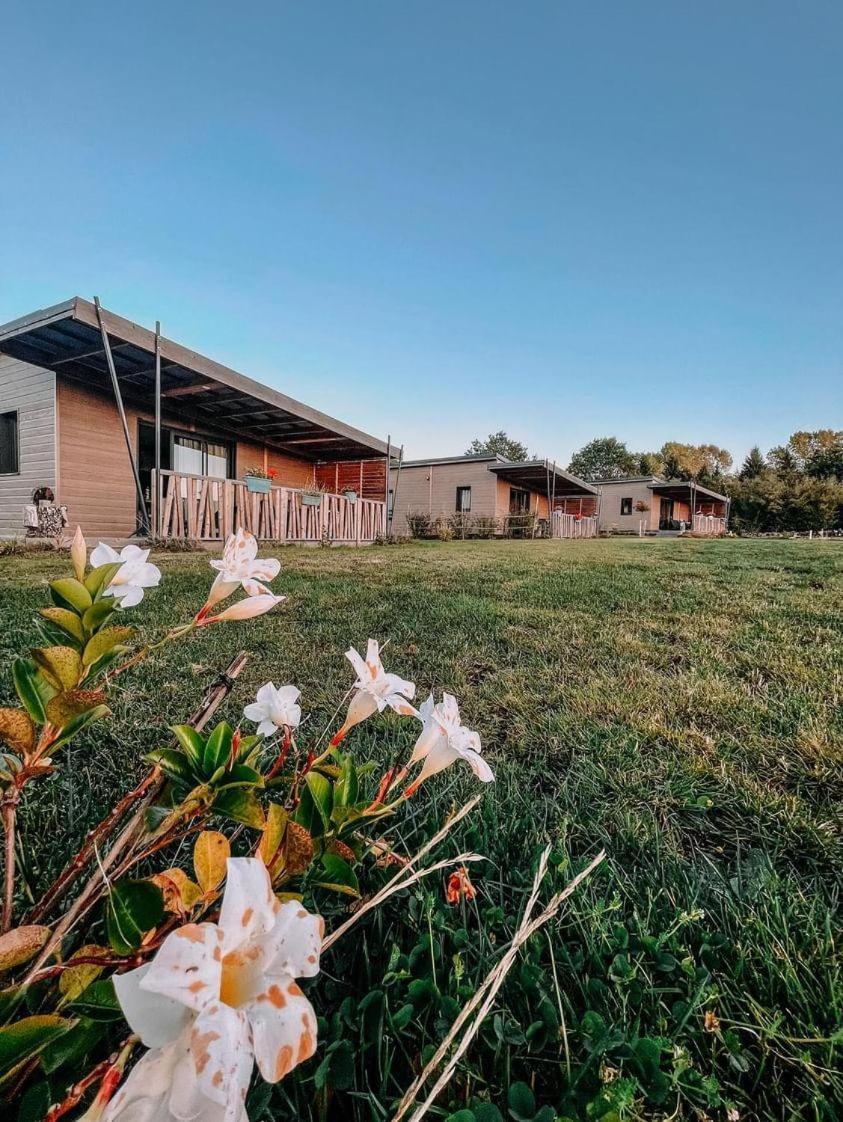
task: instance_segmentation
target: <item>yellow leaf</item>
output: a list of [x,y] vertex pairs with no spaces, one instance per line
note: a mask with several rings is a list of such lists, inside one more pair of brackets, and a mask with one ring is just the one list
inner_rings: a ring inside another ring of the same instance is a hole
[[219,886],[225,876],[226,862],[230,854],[230,847],[227,837],[216,831],[203,831],[198,837],[194,847],[193,860],[196,878],[204,893],[212,891]]
[[82,672],[82,662],[77,652],[68,646],[54,646],[32,650],[32,655],[42,673],[50,683],[60,690],[69,690],[78,685]]
[[50,934],[49,927],[38,925],[24,925],[11,930],[0,937],[0,971],[8,970],[27,962],[38,953],[45,944]]
[[257,853],[263,861],[265,865],[270,866],[282,841],[288,818],[286,811],[279,804],[273,803],[269,806],[265,826],[263,830]]
[[284,846],[284,871],[289,876],[295,876],[304,872],[312,862],[314,854],[314,846],[312,838],[308,831],[298,823],[289,822],[285,833]]
[[184,871],[176,866],[150,878],[162,890],[166,910],[174,914],[183,915],[189,912],[202,896],[202,891],[198,885],[188,877]]
[[22,755],[26,755],[35,745],[35,730],[32,720],[24,710],[3,708],[0,712],[0,741],[4,742],[15,751]]
[[[60,975],[58,986],[60,992],[66,1001],[73,1001],[100,975],[105,967],[90,963],[81,963],[77,966],[69,965]],[[79,947],[68,960],[68,964],[72,964],[76,959],[96,956],[104,958],[108,958],[111,953],[108,949],[95,944],[88,944]]]
[[76,689],[63,693],[59,693],[46,704],[46,714],[50,723],[61,729],[74,718],[104,703],[106,694],[101,690],[94,690]]

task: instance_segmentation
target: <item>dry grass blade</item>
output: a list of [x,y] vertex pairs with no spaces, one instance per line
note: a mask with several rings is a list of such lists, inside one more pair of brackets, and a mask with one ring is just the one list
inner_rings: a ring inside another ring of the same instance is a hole
[[538,896],[540,882],[546,869],[549,849],[543,854],[520,925],[508,949],[489,974],[460,1014],[434,1055],[404,1096],[392,1121],[399,1122],[417,1102],[420,1090],[442,1061],[467,1020],[478,1010],[456,1047],[445,1069],[439,1077],[425,1100],[417,1107],[409,1122],[418,1122],[428,1111],[452,1077],[459,1061],[476,1035],[489,1012],[496,996],[516,959],[521,946],[541,927],[556,915],[564,902],[591,873],[602,863],[606,855],[604,849],[560,892],[555,894],[541,913],[535,918],[530,918]]

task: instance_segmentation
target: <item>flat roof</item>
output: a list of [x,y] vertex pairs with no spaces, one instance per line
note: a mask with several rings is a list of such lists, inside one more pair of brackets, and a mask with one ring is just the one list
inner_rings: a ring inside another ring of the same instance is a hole
[[722,501],[728,501],[728,496],[723,495],[692,481],[673,479],[668,479],[655,475],[647,476],[631,476],[603,479],[595,481],[595,486],[604,487],[610,485],[622,485],[634,483],[646,483],[649,489],[657,493],[672,494],[676,497],[690,497],[692,490],[695,494],[702,495]]
[[[181,412],[192,421],[268,445],[310,461],[354,459],[386,455],[387,443],[162,336],[159,341],[161,368],[162,408],[177,415]],[[111,394],[112,390],[95,304],[76,296],[62,303],[32,313],[0,326],[0,352],[55,372]],[[154,403],[155,333],[101,307],[121,391],[128,402],[152,410]]]
[[563,470],[549,460],[530,460],[519,462],[504,461],[493,465],[488,469],[501,478],[524,488],[545,493],[550,490],[554,497],[561,498],[568,496],[597,495],[597,487]]
[[[400,461],[402,468],[417,467],[468,462],[494,462],[507,463],[506,458],[499,454],[469,454],[454,456]],[[393,455],[392,466],[397,469],[398,461]]]

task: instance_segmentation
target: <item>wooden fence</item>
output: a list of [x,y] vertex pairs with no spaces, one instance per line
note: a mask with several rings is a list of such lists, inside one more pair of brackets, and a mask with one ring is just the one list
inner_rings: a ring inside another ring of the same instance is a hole
[[359,497],[354,501],[337,494],[321,493],[315,506],[305,500],[305,492],[296,488],[273,487],[266,493],[248,492],[245,482],[161,470],[159,486],[153,470],[153,521],[156,526],[160,509],[160,538],[167,540],[225,541],[239,526],[261,539],[287,543],[368,544],[386,533],[386,503]]
[[556,538],[592,538],[597,536],[597,519],[593,517],[580,517],[557,510],[552,512],[551,521],[551,537]]
[[726,532],[726,522],[724,518],[711,515],[695,514],[693,517],[692,528],[693,532],[699,534],[715,536],[724,535]]

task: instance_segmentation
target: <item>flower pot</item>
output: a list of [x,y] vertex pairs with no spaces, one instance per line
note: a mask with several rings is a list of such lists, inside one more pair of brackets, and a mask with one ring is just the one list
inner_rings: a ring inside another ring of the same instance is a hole
[[348,489],[342,492],[343,496],[348,502],[352,503],[356,503],[357,499],[357,491]]
[[271,486],[271,480],[268,478],[246,475],[245,480],[247,491],[254,493],[269,493]]
[[308,506],[320,506],[322,497],[320,494],[310,493],[302,493],[302,504]]

